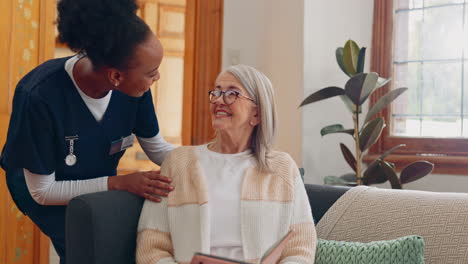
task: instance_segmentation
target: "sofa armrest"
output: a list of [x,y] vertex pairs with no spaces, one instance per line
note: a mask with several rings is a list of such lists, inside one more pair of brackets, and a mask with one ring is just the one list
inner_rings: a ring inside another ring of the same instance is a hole
[[324,185],[309,184],[305,184],[305,186],[309,200],[315,224],[317,224],[330,207],[345,193],[352,187]]
[[130,193],[122,191],[108,191],[82,195],[71,200],[67,207],[66,216],[66,264],[81,264],[85,263],[102,264],[106,263],[119,264],[135,263],[135,248],[138,222],[144,199]]

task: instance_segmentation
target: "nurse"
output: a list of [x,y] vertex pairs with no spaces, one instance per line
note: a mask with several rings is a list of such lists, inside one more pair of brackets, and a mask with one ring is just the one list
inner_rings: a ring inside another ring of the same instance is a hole
[[127,148],[133,144],[135,135],[149,158],[157,164],[161,164],[168,152],[174,149],[160,135],[151,95],[150,86],[159,79],[159,68],[163,55],[163,48],[148,26],[136,14],[137,6],[134,0],[61,0],[58,4],[58,23],[59,39],[79,54],[73,57],[50,60],[32,70],[17,85],[13,102],[13,108],[6,142],[0,160],[0,164],[6,172],[8,187],[12,197],[20,210],[31,218],[44,233],[49,236],[60,258],[60,263],[65,263],[65,243],[64,232],[66,204],[74,197],[83,194],[108,190],[125,190],[156,202],[173,189],[168,178],[154,171],[129,174],[116,177],[118,163]]

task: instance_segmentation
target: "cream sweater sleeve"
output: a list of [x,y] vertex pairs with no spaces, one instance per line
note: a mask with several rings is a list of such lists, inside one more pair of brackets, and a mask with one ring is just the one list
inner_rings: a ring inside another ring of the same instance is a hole
[[[174,258],[174,250],[170,234],[168,210],[168,197],[162,197],[162,200],[159,204],[148,200],[145,200],[140,216],[138,228],[136,251],[136,264],[173,264],[177,263]],[[161,173],[170,177],[168,165],[173,163],[170,155],[169,155],[161,168]]]
[[136,264],[171,264],[176,263],[173,256],[173,247],[170,234],[168,219],[167,198],[163,198],[161,202],[157,203],[147,200],[145,200],[140,217],[138,229],[136,252]]
[[305,188],[305,186],[300,176],[297,166],[294,164],[291,173],[295,174],[294,187],[294,198],[292,219],[290,229],[293,229],[295,232],[294,236],[288,242],[282,254],[281,264],[290,264],[294,263],[309,264],[313,264],[315,259],[315,254],[317,241],[317,237],[309,201]]

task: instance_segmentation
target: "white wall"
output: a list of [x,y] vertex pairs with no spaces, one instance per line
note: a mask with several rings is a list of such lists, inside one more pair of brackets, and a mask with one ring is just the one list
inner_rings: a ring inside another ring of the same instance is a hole
[[263,61],[263,47],[266,42],[266,33],[264,29],[267,27],[267,10],[264,8],[267,4],[265,0],[225,0],[224,3],[223,50],[223,68],[232,65],[241,63],[252,66],[262,71],[265,71],[265,64]]
[[279,129],[276,147],[281,150],[290,153],[297,163],[301,163],[302,141],[301,111],[297,107],[303,96],[303,15],[304,0],[285,1],[281,0],[225,0],[224,9],[223,67],[238,63],[250,65],[265,73],[271,80],[275,89],[279,120]]
[[[297,106],[302,99],[313,92],[330,85],[334,85],[343,87],[347,79],[336,64],[335,57],[335,47],[342,46],[349,39],[355,40],[359,45],[368,47],[365,72],[369,70],[369,64],[373,17],[373,0],[292,0],[288,1],[276,0],[225,0],[223,58],[223,67],[235,63],[249,64],[266,73],[271,79],[276,89],[280,118],[280,136],[277,144],[280,149],[291,153],[300,166],[305,167],[307,183],[323,183],[323,177],[329,175],[340,175],[351,171],[340,153],[339,143],[343,142],[349,146],[353,143],[351,137],[344,135],[329,135],[322,138],[319,130],[326,125],[340,123],[347,127],[352,127],[351,117],[340,99],[336,98],[313,104],[297,110]],[[442,175],[430,175],[404,187],[408,189],[468,192],[468,176]]]

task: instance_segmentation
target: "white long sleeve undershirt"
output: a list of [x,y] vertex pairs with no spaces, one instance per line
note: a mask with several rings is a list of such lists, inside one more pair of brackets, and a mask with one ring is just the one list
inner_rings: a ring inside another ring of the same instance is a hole
[[[28,169],[24,169],[24,173],[28,189],[33,199],[38,203],[42,205],[66,205],[73,198],[79,195],[108,190],[107,182],[108,176],[85,180],[56,181],[54,172],[48,175],[31,173]],[[141,138],[137,137],[140,144],[147,155],[154,163],[160,165],[169,152],[175,147],[168,143],[158,134],[157,136],[150,138]]]
[[210,250],[210,254],[233,259],[244,260],[244,254],[242,246],[241,225],[241,219],[240,215],[241,207],[241,188],[244,175],[247,169],[255,163],[255,159],[250,150],[244,152],[233,154],[225,154],[214,152],[208,149],[206,144],[198,147],[198,154],[200,165],[205,177],[210,202],[208,204],[210,219],[210,241],[211,246]]
[[[31,195],[35,201],[42,205],[66,205],[73,198],[79,195],[108,190],[107,181],[109,175],[93,179],[84,180],[56,181],[54,172],[48,175],[38,174],[33,173],[26,169],[23,169],[28,189]],[[137,137],[142,148],[151,161],[161,166],[164,159],[170,151],[174,149],[174,146],[170,144],[159,134],[151,138],[145,138]],[[72,79],[81,96],[95,118],[99,122],[106,111],[111,95],[106,96],[100,99],[90,98],[83,93],[75,83],[72,72],[74,64],[80,59],[77,55],[67,61],[65,65],[66,70]]]
[[107,190],[107,176],[88,180],[62,181],[55,181],[55,172],[49,175],[35,174],[26,169],[23,169],[27,186],[32,198],[38,203],[42,205],[66,205],[73,198],[79,195]]

